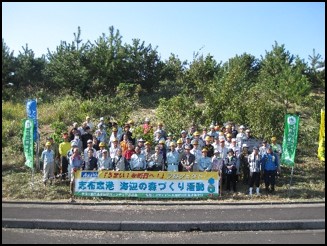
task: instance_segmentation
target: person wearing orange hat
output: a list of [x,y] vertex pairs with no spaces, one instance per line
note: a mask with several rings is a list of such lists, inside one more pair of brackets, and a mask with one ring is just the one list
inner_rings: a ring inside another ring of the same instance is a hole
[[200,137],[200,133],[197,131],[196,130],[193,134],[193,140],[196,140],[198,143],[198,147],[200,151],[201,151],[205,144],[201,138]]
[[43,182],[45,187],[46,185],[46,183],[49,178],[50,180],[50,184],[52,184],[52,180],[54,179],[54,159],[55,155],[53,150],[51,148],[51,144],[48,140],[48,142],[46,142],[46,149],[42,152],[41,156],[40,161],[43,162]]
[[212,167],[212,163],[211,158],[207,156],[208,150],[204,147],[202,150],[202,156],[199,160],[198,163],[199,171],[202,172],[207,172],[211,171]]
[[274,135],[271,139],[271,142],[270,146],[271,146],[273,151],[276,155],[278,159],[278,164],[280,167],[280,160],[282,152],[282,148],[280,144],[277,144],[277,139]]
[[[147,164],[147,168],[148,168],[151,157],[154,153],[151,147],[151,146],[150,142],[146,141],[141,138],[141,139],[138,140],[138,143],[144,143],[140,145],[141,144],[137,145],[142,149],[141,151],[141,155],[142,153],[145,157],[146,162]],[[143,150],[142,148],[143,145]]]
[[69,140],[69,136],[68,133],[64,133],[62,137],[63,137],[64,141],[63,142],[59,144],[59,151],[61,162],[61,179],[63,180],[67,177],[69,160],[67,158],[67,154],[71,147],[71,143],[67,140]]
[[134,121],[132,120],[130,120],[126,123],[130,125],[130,128],[129,130],[132,134],[135,129],[134,126]]
[[163,123],[161,122],[160,121],[157,125],[157,127],[156,131],[160,131],[161,133],[161,137],[165,139],[166,141],[167,137],[167,134],[163,127]]
[[212,144],[211,143],[211,138],[210,136],[206,136],[205,139],[205,144],[204,148],[208,149],[207,150],[207,155],[210,159],[214,154],[214,148]]

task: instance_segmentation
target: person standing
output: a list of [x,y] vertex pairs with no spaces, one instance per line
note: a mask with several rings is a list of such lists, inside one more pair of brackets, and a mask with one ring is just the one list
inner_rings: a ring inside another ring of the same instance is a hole
[[230,185],[232,182],[233,190],[235,193],[236,191],[236,162],[237,160],[234,154],[234,153],[233,149],[229,149],[228,154],[228,156],[225,163],[226,168],[225,169],[226,178],[227,186],[227,190],[229,191],[231,190]]
[[90,130],[92,133],[94,129],[94,125],[91,121],[90,117],[88,116],[86,116],[87,127],[88,125]]
[[98,169],[98,160],[95,156],[94,158],[94,151],[96,151],[92,148],[88,148],[90,149],[87,149],[87,156],[84,157],[84,161],[82,165],[82,169],[85,170],[94,170],[94,171]]
[[249,180],[249,166],[248,159],[249,153],[247,144],[243,144],[242,149],[242,151],[240,155],[239,156],[239,160],[241,173],[242,179],[243,184],[248,184]]
[[278,159],[278,164],[280,167],[280,161],[282,152],[282,148],[280,144],[277,144],[277,138],[273,136],[271,139],[271,144],[272,150],[276,155]]
[[59,152],[61,160],[61,179],[63,180],[67,177],[69,161],[67,158],[67,154],[71,147],[71,143],[68,141],[69,139],[68,133],[64,133],[63,136],[64,142],[60,143],[59,146]]
[[[278,163],[278,159],[275,153],[273,153],[272,146],[270,146],[267,151],[265,155],[262,158],[262,169],[264,173],[264,177],[265,187],[266,193],[271,192],[273,193],[275,190],[275,178],[280,168]],[[269,185],[270,187],[272,189],[269,189]]]
[[149,159],[147,170],[150,171],[164,171],[165,168],[163,156],[161,152],[160,153],[160,148],[161,147],[157,146],[155,148],[155,153],[151,155],[150,160]]
[[111,170],[113,169],[117,171],[129,171],[130,169],[127,162],[125,158],[122,154],[122,149],[118,149],[117,154],[115,157],[110,169]]
[[102,152],[100,157],[98,157],[98,169],[99,171],[104,170],[112,170],[113,168],[112,160],[111,159],[108,154],[108,150],[106,149],[102,149],[101,152]]
[[43,163],[43,171],[44,175],[43,176],[43,182],[45,187],[48,179],[50,179],[50,184],[52,184],[52,180],[54,179],[54,159],[55,155],[53,150],[51,150],[51,144],[50,142],[46,142],[46,148],[42,153],[40,158]]
[[206,136],[205,140],[205,144],[204,149],[205,147],[208,151],[207,152],[207,156],[211,158],[214,154],[214,148],[212,144],[211,143],[211,138],[210,136]]
[[192,172],[193,171],[193,167],[195,162],[195,157],[191,152],[190,154],[191,146],[189,145],[185,145],[184,149],[184,153],[181,159],[182,171]]
[[146,170],[146,163],[145,158],[143,154],[141,154],[141,150],[140,147],[136,146],[135,149],[135,153],[131,156],[130,165],[131,171],[142,171]]
[[252,196],[253,189],[253,185],[257,186],[256,187],[256,194],[259,195],[260,195],[260,183],[261,163],[261,157],[259,153],[258,154],[258,149],[257,147],[253,147],[253,151],[248,157],[249,168],[250,174],[249,191],[249,195]]
[[58,144],[54,142],[53,137],[49,137],[48,136],[47,141],[51,143],[51,148],[54,152],[54,175],[55,177],[59,177],[60,173],[60,165],[59,150],[59,146]]
[[171,142],[170,145],[171,152],[170,150],[166,155],[167,161],[167,171],[171,171],[176,172],[178,171],[179,161],[180,160],[178,151],[175,148],[176,146],[174,142]]
[[212,167],[212,163],[211,158],[207,156],[208,150],[205,148],[203,148],[202,151],[202,157],[199,159],[198,164],[200,173],[201,172],[207,172],[211,171]]
[[70,187],[71,201],[73,201],[74,192],[75,180],[75,174],[77,170],[82,169],[82,166],[83,160],[80,154],[79,149],[78,147],[75,147],[73,151],[73,155],[69,158],[69,166],[68,168],[70,180]]

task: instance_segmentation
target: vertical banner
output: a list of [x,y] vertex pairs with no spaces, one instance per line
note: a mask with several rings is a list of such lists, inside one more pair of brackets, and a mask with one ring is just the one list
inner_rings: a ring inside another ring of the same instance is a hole
[[34,123],[34,128],[33,137],[35,143],[37,140],[38,125],[37,116],[37,104],[36,100],[32,99],[34,100],[28,100],[26,104],[27,119],[28,118],[33,119]]
[[33,155],[34,145],[33,136],[34,124],[33,119],[24,119],[23,122],[23,142],[24,152],[26,159],[25,165],[26,165],[32,169],[34,168],[33,165]]
[[294,166],[294,162],[297,144],[298,135],[299,121],[299,116],[297,115],[293,115],[287,114],[285,117],[284,133],[282,151],[281,163],[284,164],[291,166]]
[[321,120],[319,136],[319,141],[318,154],[318,158],[323,161],[325,161],[325,112],[322,108],[321,113]]

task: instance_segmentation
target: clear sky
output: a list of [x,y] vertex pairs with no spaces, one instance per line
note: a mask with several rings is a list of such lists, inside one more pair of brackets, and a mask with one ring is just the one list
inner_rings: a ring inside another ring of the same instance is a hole
[[183,60],[192,61],[194,52],[199,52],[205,56],[210,53],[216,61],[224,62],[236,55],[240,55],[245,52],[258,58],[265,55],[265,51],[270,51],[276,40],[279,44],[283,44],[290,53],[308,61],[308,56],[312,54],[314,48],[325,59],[325,2],[305,3],[235,3],[208,2],[202,3],[176,3],[172,2],[150,3],[129,3],[125,2],[115,3],[111,2],[105,3],[26,3],[2,2],[2,38],[16,57],[25,44],[34,51],[37,57],[47,53],[47,48],[54,52],[61,41],[72,42],[79,25],[81,29],[81,37],[85,43],[88,39],[93,43],[104,33],[108,35],[109,25],[120,31],[123,43],[132,44],[132,39],[139,39],[147,45],[151,44],[153,48],[157,47],[157,51],[164,62],[173,53]]

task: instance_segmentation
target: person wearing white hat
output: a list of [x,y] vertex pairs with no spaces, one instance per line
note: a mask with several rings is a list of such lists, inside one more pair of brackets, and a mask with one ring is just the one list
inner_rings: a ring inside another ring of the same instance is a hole
[[84,161],[88,158],[89,154],[88,155],[89,150],[93,149],[92,150],[92,153],[93,157],[97,157],[97,153],[96,149],[93,148],[93,141],[89,139],[88,141],[87,139],[87,146],[84,150],[83,153],[83,159]]
[[166,154],[167,166],[167,171],[171,171],[176,172],[178,171],[179,163],[179,154],[175,148],[176,146],[174,142],[172,142],[171,141],[170,146],[171,151]]
[[147,166],[146,162],[145,157],[141,152],[140,148],[137,145],[135,148],[135,153],[131,156],[130,165],[130,169],[133,171],[142,171],[146,170]]
[[109,149],[110,158],[111,158],[113,162],[118,153],[118,150],[121,149],[119,145],[118,144],[118,139],[116,138],[117,139],[113,139],[113,144]]
[[218,133],[216,132],[215,127],[214,125],[210,125],[210,131],[208,133],[209,136],[213,136],[215,139],[216,135],[218,138]]
[[199,144],[198,140],[194,139],[192,141],[193,149],[189,152],[192,153],[195,157],[195,159],[193,167],[193,172],[195,172],[199,171],[198,160],[199,162],[199,160],[202,156],[202,152],[200,148],[199,149]]
[[108,150],[104,149],[102,150],[101,151],[101,155],[98,159],[98,169],[99,171],[104,170],[112,170],[113,168],[113,164],[111,158],[109,157]]
[[179,138],[181,138],[183,142],[183,146],[186,142],[186,140],[187,132],[184,130],[182,130],[181,133],[181,137]]
[[137,145],[140,149],[141,150],[141,154],[145,155],[145,143],[146,141],[142,139],[144,138],[139,138],[141,139],[138,139]]
[[90,127],[90,131],[93,132],[94,128],[94,125],[92,121],[91,120],[90,116],[86,116],[86,121],[88,126]]
[[253,188],[254,184],[256,187],[256,194],[259,195],[260,195],[259,186],[260,188],[260,183],[261,163],[261,157],[259,153],[258,154],[258,149],[257,147],[253,147],[253,153],[251,153],[248,157],[249,168],[250,174],[249,191],[249,195],[252,196]]
[[239,148],[241,148],[244,141],[246,137],[246,135],[244,131],[245,128],[244,125],[242,125],[239,127],[239,131],[237,135],[236,136],[236,143]]
[[193,167],[195,162],[195,157],[191,152],[190,154],[191,146],[189,145],[185,145],[184,150],[184,154],[183,154],[181,159],[182,171],[186,172],[185,171],[189,172],[193,171]]

